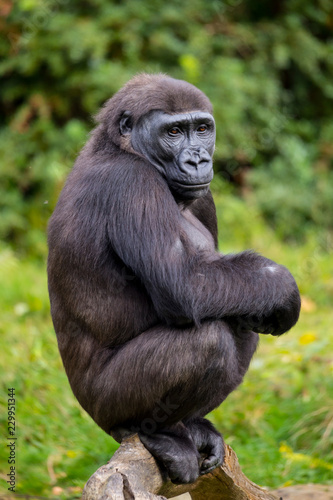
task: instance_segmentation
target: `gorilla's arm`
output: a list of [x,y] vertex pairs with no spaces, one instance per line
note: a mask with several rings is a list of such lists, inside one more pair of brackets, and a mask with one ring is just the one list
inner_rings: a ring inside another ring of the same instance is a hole
[[239,254],[223,256],[211,250],[198,251],[189,239],[183,224],[181,213],[166,183],[150,164],[131,155],[125,155],[111,174],[114,180],[110,185],[110,215],[108,230],[111,245],[126,265],[130,267],[141,280],[148,292],[160,317],[170,323],[177,322],[177,318],[186,318],[197,323],[206,318],[240,317],[243,328],[252,328],[259,332],[281,334],[291,328],[298,319],[300,302],[298,289],[294,279],[287,269],[255,253],[245,252]]

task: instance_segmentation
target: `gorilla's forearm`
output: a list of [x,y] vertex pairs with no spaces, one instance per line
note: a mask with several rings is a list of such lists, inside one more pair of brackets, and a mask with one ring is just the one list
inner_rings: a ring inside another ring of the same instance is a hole
[[258,332],[266,333],[281,334],[290,329],[298,320],[300,305],[299,292],[294,278],[287,269],[255,253],[245,252],[240,254],[224,256],[216,254],[216,259],[211,262],[199,260],[188,267],[184,266],[172,290],[167,295],[163,292],[163,288],[158,281],[149,290],[155,307],[159,315],[172,322],[175,315],[181,317],[184,324],[185,318],[198,324],[205,319],[238,318],[241,328],[253,329]]

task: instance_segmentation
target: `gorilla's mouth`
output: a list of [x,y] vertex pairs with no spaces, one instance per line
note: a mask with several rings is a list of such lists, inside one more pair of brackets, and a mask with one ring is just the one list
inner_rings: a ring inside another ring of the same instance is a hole
[[173,181],[172,184],[169,184],[171,190],[175,195],[181,199],[194,199],[199,198],[203,196],[208,192],[210,181],[208,182],[197,184],[186,183],[182,183],[178,181]]
[[196,184],[188,183],[182,183],[178,181],[174,181],[173,183],[175,187],[178,187],[184,190],[188,190],[193,191],[203,189],[209,187],[210,183],[210,181],[205,183]]

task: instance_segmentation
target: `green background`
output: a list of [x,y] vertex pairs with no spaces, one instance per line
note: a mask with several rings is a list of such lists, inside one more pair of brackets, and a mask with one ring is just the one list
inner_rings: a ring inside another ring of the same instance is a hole
[[[0,318],[1,424],[7,437],[7,388],[15,386],[17,399],[17,492],[52,497],[73,498],[80,495],[80,490],[91,473],[108,460],[117,445],[82,411],[72,395],[59,356],[50,318],[45,269],[46,255],[46,226],[64,181],[93,124],[93,117],[102,103],[136,72],[164,72],[197,85],[212,100],[217,126],[217,145],[214,159],[215,177],[212,185],[219,218],[221,251],[226,252],[252,248],[290,268],[301,289],[303,304],[300,322],[290,333],[278,339],[264,336],[244,383],[211,417],[238,455],[244,471],[254,482],[271,487],[301,482],[330,482],[333,476],[332,298],[333,294],[333,7],[330,0],[298,0],[270,2],[245,0],[213,1],[61,0],[1,0],[0,7],[0,230],[1,314]],[[5,493],[8,451],[4,438],[0,456],[0,485]]]

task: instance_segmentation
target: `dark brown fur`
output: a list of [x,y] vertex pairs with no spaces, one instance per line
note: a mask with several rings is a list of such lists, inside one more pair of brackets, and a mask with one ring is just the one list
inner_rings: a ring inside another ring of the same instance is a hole
[[154,108],[170,114],[198,110],[212,113],[211,103],[204,94],[190,84],[161,75],[138,75],[107,102],[97,117],[99,123],[78,158],[63,190],[49,225],[49,287],[52,316],[64,365],[73,391],[83,407],[104,430],[120,439],[128,432],[138,431],[144,443],[164,464],[174,481],[186,482],[194,480],[198,473],[198,450],[207,452],[206,468],[221,462],[221,437],[202,417],[221,403],[241,382],[256,348],[258,335],[250,330],[278,334],[283,333],[296,322],[299,311],[299,296],[296,284],[288,271],[269,260],[250,252],[225,257],[216,252],[217,230],[215,206],[210,193],[190,202],[176,201],[165,178],[144,158],[120,148],[119,121],[124,111],[131,111],[134,122]]

